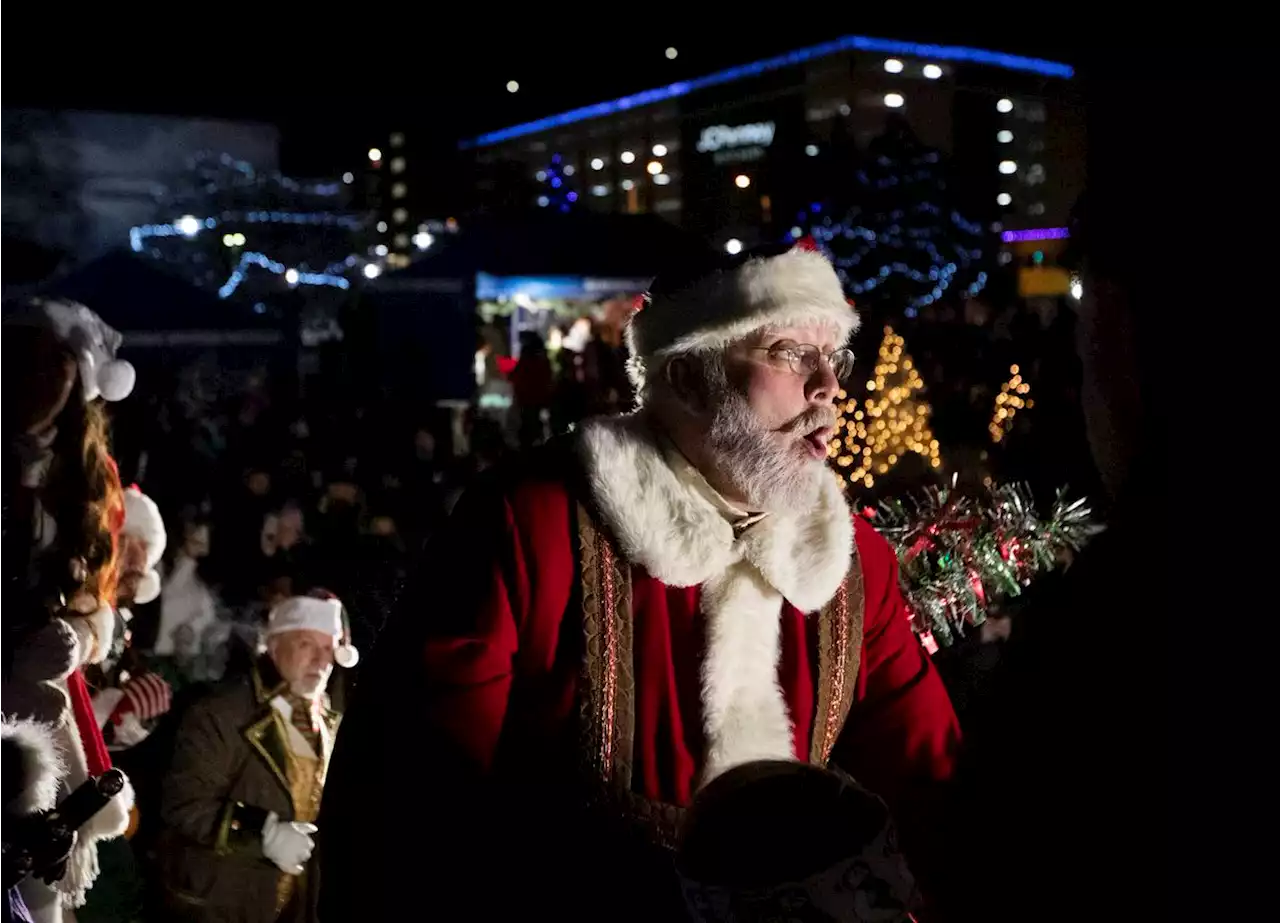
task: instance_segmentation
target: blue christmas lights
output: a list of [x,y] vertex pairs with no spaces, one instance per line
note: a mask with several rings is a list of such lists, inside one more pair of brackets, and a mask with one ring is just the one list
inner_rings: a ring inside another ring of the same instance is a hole
[[[218,296],[223,299],[230,297],[244,280],[247,269],[251,266],[257,266],[277,275],[281,275],[289,272],[285,265],[259,252],[250,251],[242,254],[239,262],[227,280],[218,290]],[[353,255],[341,261],[329,265],[324,272],[314,272],[298,269],[293,270],[296,274],[296,278],[290,284],[307,285],[324,285],[346,290],[350,288],[350,281],[337,273],[354,265],[359,260]]]
[[695,91],[740,80],[842,52],[858,51],[978,64],[1066,79],[1073,77],[1074,71],[1070,65],[1046,60],[966,47],[907,42],[853,35],[697,78],[591,105],[488,133],[460,143],[462,149],[486,146],[585,120],[600,117],[683,96]]

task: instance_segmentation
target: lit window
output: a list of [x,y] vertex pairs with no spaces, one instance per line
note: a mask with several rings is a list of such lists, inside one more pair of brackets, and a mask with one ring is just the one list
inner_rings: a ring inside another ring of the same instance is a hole
[[998,169],[1000,173],[1007,175],[1014,174],[1017,170],[1017,165],[1015,161],[1009,160],[1004,160],[999,163]]
[[648,163],[646,168],[648,173],[655,176],[663,172],[663,166],[660,162],[655,160]]
[[634,181],[630,179],[624,179],[621,184],[622,189],[625,191],[629,191],[634,189],[635,185]]
[[506,83],[506,88],[509,93],[514,93],[518,92],[519,88],[519,84],[516,80],[511,80]]
[[745,189],[749,187],[751,183],[750,177],[744,174],[740,174],[736,176],[734,181],[736,186],[741,189]]
[[1008,113],[1012,112],[1014,105],[1012,100],[1008,98],[1001,98],[996,105],[997,111],[1001,113]]
[[1009,206],[1012,201],[1012,196],[1006,192],[1002,192],[997,197],[997,201],[1000,206]]
[[599,158],[595,158],[591,160],[590,165],[593,170],[599,170],[603,169],[604,165],[603,159]]
[[656,157],[662,157],[667,155],[668,149],[666,145],[659,143],[652,146],[652,154]]
[[390,136],[389,140],[390,146],[394,148],[403,146],[405,142],[405,135],[401,132],[393,132]]
[[382,153],[380,149],[376,147],[373,147],[369,149],[367,156],[371,162],[379,162],[382,158]]
[[664,173],[659,173],[654,176],[653,180],[656,185],[667,185],[671,182],[671,178],[670,174]]
[[812,157],[817,156],[819,152],[819,147],[815,144],[808,144],[805,148],[805,155]]
[[903,72],[904,64],[900,59],[890,58],[884,61],[884,68],[886,72],[895,74]]
[[636,155],[631,151],[627,150],[622,152],[620,156],[621,162],[625,164],[631,164],[636,160]]
[[404,208],[398,208],[393,211],[392,216],[393,222],[399,224],[403,223],[407,220],[408,214]]
[[743,248],[742,242],[736,238],[731,238],[725,242],[724,249],[731,255],[735,255],[741,252]]
[[392,185],[391,193],[392,197],[397,199],[406,197],[407,191],[407,185],[402,182],[398,182]]
[[905,102],[904,98],[901,94],[895,93],[889,93],[884,96],[883,100],[886,107],[893,108],[901,108]]
[[390,169],[393,174],[398,174],[404,172],[406,165],[406,161],[404,157],[395,157],[389,162]]
[[942,76],[943,72],[940,66],[933,64],[924,65],[923,72],[923,76],[928,79],[933,80],[939,79]]

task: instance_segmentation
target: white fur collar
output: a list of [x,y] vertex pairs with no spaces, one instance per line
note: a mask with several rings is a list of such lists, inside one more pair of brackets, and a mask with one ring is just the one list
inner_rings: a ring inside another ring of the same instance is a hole
[[667,462],[651,424],[643,412],[590,420],[582,424],[580,446],[594,500],[627,559],[670,586],[694,586],[721,575],[735,562],[745,559],[756,567],[771,587],[803,612],[817,611],[834,596],[849,568],[853,549],[853,529],[848,506],[834,474],[824,481],[816,507],[791,514],[771,514],[736,538],[730,524],[706,497],[678,477]]

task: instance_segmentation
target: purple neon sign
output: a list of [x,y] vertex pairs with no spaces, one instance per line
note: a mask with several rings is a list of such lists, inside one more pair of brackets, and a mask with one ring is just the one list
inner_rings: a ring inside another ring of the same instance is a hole
[[1002,242],[1008,243],[1069,238],[1068,228],[1060,227],[1058,228],[1040,228],[1017,230],[1003,231],[1001,235]]

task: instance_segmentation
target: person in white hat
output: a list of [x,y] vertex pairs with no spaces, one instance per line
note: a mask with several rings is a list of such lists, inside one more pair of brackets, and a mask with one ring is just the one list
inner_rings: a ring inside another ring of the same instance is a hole
[[167,852],[165,894],[172,910],[188,915],[199,906],[198,918],[207,921],[315,921],[318,884],[315,823],[340,715],[330,709],[325,690],[334,664],[350,668],[358,661],[341,601],[320,590],[312,595],[289,598],[271,610],[266,629],[265,651],[247,678],[229,681],[188,711],[179,728],[173,761],[162,792],[163,847]]
[[[681,919],[671,853],[684,811],[699,788],[737,765],[764,758],[835,764],[887,801],[898,817],[909,861],[928,862],[934,797],[951,773],[960,737],[955,713],[938,676],[910,628],[892,549],[850,507],[827,461],[841,385],[854,361],[846,342],[859,321],[830,262],[808,246],[776,246],[729,257],[719,255],[656,279],[626,331],[640,407],[632,414],[586,421],[570,439],[486,476],[464,498],[383,634],[343,727],[321,823],[326,831],[324,914],[330,919],[394,918],[410,906],[395,887],[372,892],[363,882],[415,880],[441,918],[502,919],[537,908],[561,919]],[[368,799],[401,785],[407,733],[425,758],[413,762],[418,795],[381,808]],[[483,887],[495,875],[504,889]]]

